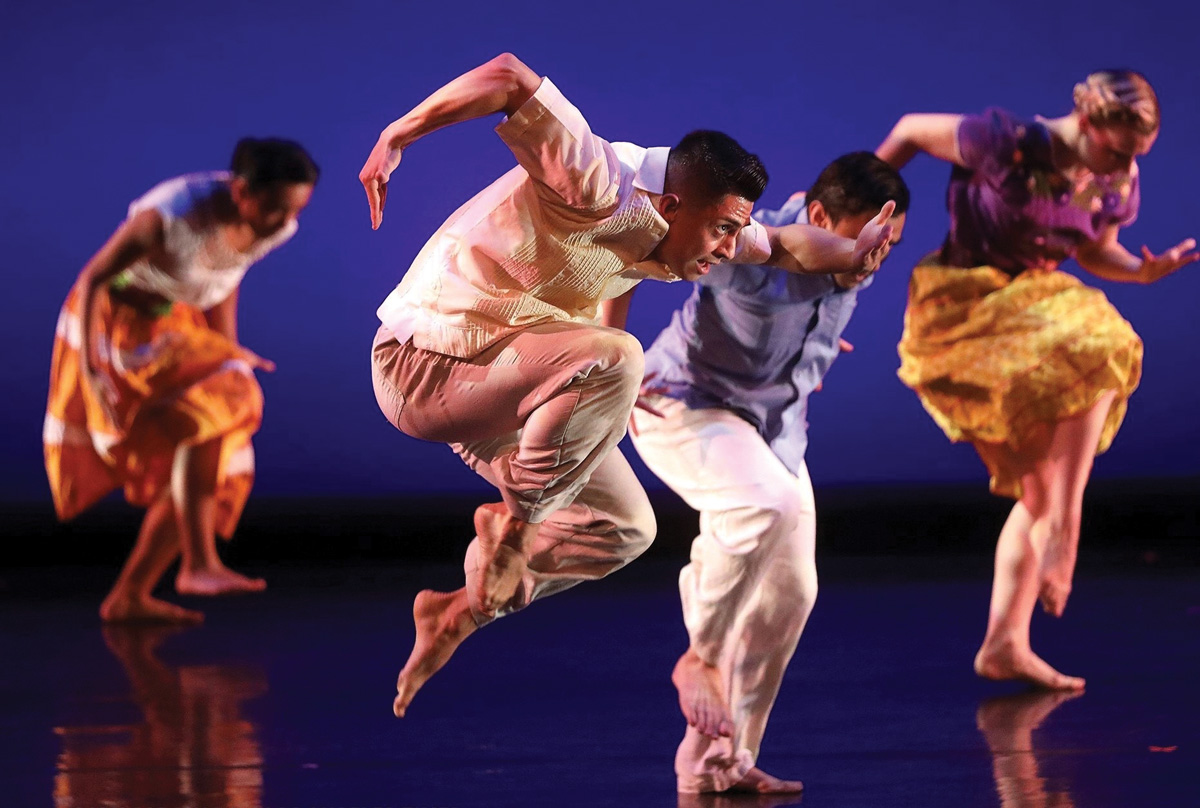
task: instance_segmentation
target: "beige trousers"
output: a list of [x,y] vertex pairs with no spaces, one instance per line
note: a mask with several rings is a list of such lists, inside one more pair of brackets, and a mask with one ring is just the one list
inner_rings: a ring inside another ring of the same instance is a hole
[[[653,512],[643,488],[616,446],[625,431],[643,373],[642,349],[635,338],[623,331],[574,323],[549,323],[530,327],[495,344],[473,358],[463,359],[415,348],[410,340],[401,345],[385,326],[377,332],[372,351],[373,386],[381,410],[396,427],[412,437],[450,444],[469,466],[496,487],[512,515],[541,526],[534,541],[525,579],[513,599],[495,612],[498,617],[518,610],[538,598],[559,592],[582,581],[601,578],[633,560],[650,545],[656,530]],[[464,565],[469,593],[475,592],[477,542],[471,542]],[[489,621],[472,602],[472,610],[480,624]]]

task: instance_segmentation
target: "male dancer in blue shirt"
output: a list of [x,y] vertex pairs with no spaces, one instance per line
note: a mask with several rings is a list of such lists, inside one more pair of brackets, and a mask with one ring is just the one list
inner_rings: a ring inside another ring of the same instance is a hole
[[[679,581],[690,645],[672,673],[689,726],[675,758],[679,792],[795,792],[803,784],[774,778],[754,766],[765,727],[783,676],[816,597],[814,497],[805,461],[807,400],[840,351],[841,337],[870,274],[796,276],[769,267],[729,264],[712,267],[646,354],[646,380],[630,431],[636,448],[650,468],[700,514],[700,531]],[[803,222],[852,238],[891,199],[896,205],[891,223],[893,244],[900,239],[909,202],[909,191],[898,173],[868,151],[841,156],[822,171],[809,193],[794,195],[779,211],[757,211],[754,218],[773,226]]]

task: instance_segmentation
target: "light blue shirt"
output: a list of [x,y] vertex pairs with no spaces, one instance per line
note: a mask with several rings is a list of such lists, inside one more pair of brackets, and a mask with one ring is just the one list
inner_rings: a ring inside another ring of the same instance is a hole
[[[646,374],[656,374],[653,384],[666,387],[665,394],[682,401],[690,408],[722,408],[731,410],[755,426],[775,454],[794,474],[799,470],[807,447],[807,400],[839,353],[839,339],[856,307],[857,293],[871,283],[871,277],[851,291],[839,288],[831,275],[797,274],[761,265],[725,264],[715,266],[694,285],[693,293],[646,353]],[[773,227],[808,222],[805,197],[798,193],[778,211],[755,211],[754,218]]]

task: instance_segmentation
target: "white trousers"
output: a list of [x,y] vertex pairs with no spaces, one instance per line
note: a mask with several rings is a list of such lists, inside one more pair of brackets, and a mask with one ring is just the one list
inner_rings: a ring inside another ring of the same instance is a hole
[[[372,350],[373,381],[378,404],[391,423],[410,436],[449,444],[472,469],[496,487],[512,515],[539,526],[524,581],[511,601],[496,610],[497,617],[521,609],[534,600],[616,571],[646,550],[656,531],[653,512],[642,486],[616,446],[624,434],[643,371],[642,348],[635,338],[622,331],[573,323],[534,325],[497,343],[474,358],[462,359],[419,349],[409,341],[401,345],[386,327],[379,328]],[[468,549],[464,566],[470,594],[475,592],[477,539]],[[489,621],[472,601],[472,610],[479,624]]]
[[691,545],[690,563],[682,570],[679,581],[684,620],[692,648],[705,661],[720,668],[734,729],[732,738],[708,739],[689,726],[675,758],[678,789],[684,792],[723,791],[741,779],[755,764],[767,722],[784,674],[817,596],[815,557],[815,503],[807,469],[803,465],[794,476],[774,454],[752,425],[726,409],[690,409],[677,400],[657,396],[652,401],[665,418],[635,409],[632,434],[636,449],[654,472],[700,514],[700,532]]

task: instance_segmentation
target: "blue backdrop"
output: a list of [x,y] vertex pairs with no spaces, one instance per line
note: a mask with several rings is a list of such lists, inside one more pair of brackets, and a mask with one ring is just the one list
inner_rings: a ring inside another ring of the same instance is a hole
[[[434,134],[411,149],[394,178],[383,230],[373,233],[357,173],[380,129],[446,81],[506,49],[554,80],[605,138],[668,146],[693,127],[725,129],[763,157],[773,177],[762,204],[776,207],[840,152],[876,146],[901,114],[911,111],[968,112],[996,103],[1023,114],[1059,115],[1069,110],[1072,84],[1092,69],[1128,65],[1148,74],[1162,98],[1164,127],[1154,151],[1143,161],[1143,213],[1123,239],[1135,252],[1144,242],[1157,252],[1196,234],[1200,67],[1193,53],[1197,12],[1190,4],[1104,0],[1014,0],[986,5],[934,0],[759,4],[694,2],[537,3],[524,0],[442,3],[302,0],[96,3],[8,1],[0,19],[0,87],[5,109],[0,134],[0,245],[8,280],[0,300],[1,388],[6,416],[0,423],[0,497],[6,500],[49,500],[41,464],[40,432],[56,312],[80,268],[120,221],[129,201],[163,178],[224,166],[239,135],[283,135],[308,145],[325,172],[296,239],[253,269],[243,285],[241,327],[244,344],[278,362],[278,372],[262,377],[268,412],[257,443],[260,494],[374,494],[484,488],[446,447],[409,440],[387,425],[374,404],[367,360],[376,309],[430,233],[454,208],[513,163],[487,121],[472,122]],[[838,362],[811,406],[810,466],[816,483],[985,480],[971,449],[949,444],[894,375],[908,269],[945,234],[945,166],[921,157],[904,172],[915,195],[906,237],[861,302],[847,335],[858,349]],[[1196,475],[1200,389],[1196,382],[1200,266],[1194,265],[1150,288],[1098,282],[1146,342],[1145,376],[1115,447],[1098,463],[1098,476]],[[629,328],[648,344],[689,291],[686,285],[647,283],[640,290]]]

